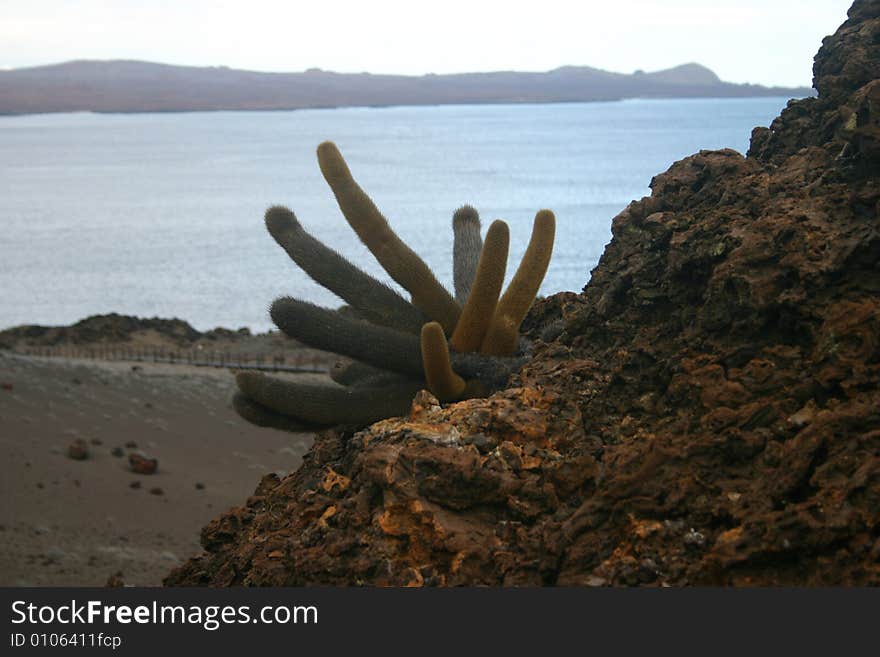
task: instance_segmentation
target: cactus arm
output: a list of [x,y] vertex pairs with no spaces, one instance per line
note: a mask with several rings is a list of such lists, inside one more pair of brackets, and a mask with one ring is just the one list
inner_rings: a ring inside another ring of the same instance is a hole
[[413,303],[427,318],[441,323],[447,335],[453,331],[461,310],[453,297],[441,285],[425,262],[399,238],[370,198],[356,182],[337,147],[331,142],[323,142],[317,149],[319,163],[322,173],[335,195],[343,215],[360,238],[391,277],[411,294]]
[[267,376],[258,372],[244,371],[237,374],[236,382],[243,395],[271,411],[312,423],[327,426],[342,424],[366,424],[390,417],[404,415],[409,411],[412,399],[422,386],[419,382],[413,381],[377,387],[345,387],[334,384],[318,384]]
[[281,206],[272,206],[265,214],[266,227],[274,239],[303,270],[316,282],[331,291],[351,305],[362,317],[374,323],[418,334],[425,319],[419,310],[396,292],[355,266],[337,252],[328,247],[304,230],[291,210]]
[[478,213],[472,206],[464,205],[453,214],[453,264],[455,299],[461,306],[465,305],[475,278],[483,244],[480,232],[480,222]]
[[377,368],[359,361],[338,361],[329,372],[330,378],[338,384],[348,386],[374,386],[392,383],[401,383],[411,378],[404,375]]
[[344,355],[382,369],[397,372],[418,378],[423,376],[419,338],[413,335],[363,321],[346,317],[335,311],[289,297],[282,297],[274,301],[269,312],[275,324],[286,334],[312,347]]
[[363,378],[352,384],[352,387],[377,387],[395,384],[401,384],[407,382],[418,382],[420,390],[426,387],[423,379],[418,379],[393,372],[383,371],[379,371],[377,374]]
[[452,368],[469,382],[473,380],[483,381],[485,389],[492,391],[504,388],[511,374],[517,371],[527,362],[527,358],[522,356],[510,356],[506,357],[490,356],[475,352],[452,352],[451,357]]
[[460,399],[465,390],[466,382],[452,370],[446,337],[440,324],[436,322],[431,322],[424,325],[421,332],[421,347],[424,370],[429,390],[441,401],[452,401]]
[[485,336],[479,352],[491,356],[510,356],[518,352],[519,344],[519,336],[518,325],[513,317],[499,314],[497,308],[491,324]]
[[489,328],[504,281],[509,243],[509,229],[505,222],[496,220],[489,227],[479,260],[477,271],[468,298],[452,336],[450,343],[454,350],[460,352],[478,351]]
[[483,341],[481,352],[490,355],[509,355],[516,352],[518,345],[518,333],[520,325],[532,304],[547,270],[552,253],[555,231],[555,216],[550,210],[541,210],[536,215],[529,244],[518,269],[499,302],[490,326]]
[[250,399],[240,392],[236,392],[232,399],[232,407],[241,418],[257,426],[270,428],[297,433],[313,432],[321,426],[292,418],[273,411],[262,405]]
[[336,362],[329,372],[330,378],[335,382],[341,385],[347,386],[356,384],[361,381],[385,371],[362,362],[345,359]]

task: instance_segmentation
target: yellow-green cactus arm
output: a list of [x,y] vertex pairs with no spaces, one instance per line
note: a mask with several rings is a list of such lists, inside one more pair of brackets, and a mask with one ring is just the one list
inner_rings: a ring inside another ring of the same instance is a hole
[[490,355],[510,355],[516,352],[518,345],[520,324],[533,303],[547,270],[552,253],[555,234],[555,215],[547,209],[538,212],[535,218],[531,237],[526,251],[514,277],[499,301],[491,324],[481,347],[481,352]]
[[450,342],[453,349],[460,352],[475,351],[479,350],[492,319],[504,281],[509,245],[509,229],[505,222],[497,220],[490,225],[482,249],[474,281],[469,295]]
[[399,238],[370,198],[356,182],[336,145],[331,142],[324,142],[317,148],[318,160],[322,173],[335,195],[340,208],[347,221],[390,276],[410,293],[413,303],[428,319],[439,322],[447,335],[451,334],[458,320],[461,310],[457,302],[439,282],[425,262]]
[[424,371],[429,390],[441,401],[451,401],[458,400],[464,392],[466,386],[465,381],[452,370],[446,337],[440,324],[436,322],[429,322],[422,327],[421,336],[421,347]]

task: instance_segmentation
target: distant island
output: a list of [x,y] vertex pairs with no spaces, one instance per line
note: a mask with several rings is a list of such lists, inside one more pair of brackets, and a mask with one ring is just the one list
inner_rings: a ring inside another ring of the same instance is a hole
[[275,110],[367,106],[609,101],[630,98],[673,98],[777,96],[804,97],[816,93],[808,87],[787,88],[723,82],[709,69],[694,62],[655,72],[616,73],[589,67],[566,66],[546,72],[495,72],[413,76],[333,73],[314,68],[300,73],[265,73],[219,67],[186,67],[138,61],[114,60],[110,61],[77,61],[45,66],[0,71],[0,114],[18,114],[85,111],[100,112],[158,112],[236,110]]

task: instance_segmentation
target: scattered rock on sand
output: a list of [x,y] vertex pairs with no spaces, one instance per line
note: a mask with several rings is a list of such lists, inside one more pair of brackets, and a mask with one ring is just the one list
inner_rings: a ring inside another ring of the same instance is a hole
[[158,460],[154,458],[149,458],[141,454],[133,453],[129,455],[129,465],[131,470],[137,474],[150,475],[155,473],[158,467]]
[[89,451],[87,443],[82,439],[77,439],[70,444],[67,449],[67,453],[68,457],[74,460],[86,460],[89,456]]
[[125,583],[123,579],[123,574],[121,571],[117,571],[117,572],[109,576],[105,584],[105,587],[116,588],[120,588],[125,586]]

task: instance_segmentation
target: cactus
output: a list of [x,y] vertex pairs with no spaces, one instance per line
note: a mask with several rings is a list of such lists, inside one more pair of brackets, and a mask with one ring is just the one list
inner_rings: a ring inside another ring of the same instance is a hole
[[481,352],[490,355],[508,355],[514,353],[518,347],[518,336],[519,328],[534,300],[549,265],[555,236],[555,216],[550,210],[542,210],[537,213],[534,221],[532,234],[525,254],[511,282],[498,303],[492,321],[481,346]]
[[370,380],[377,376],[389,374],[383,370],[355,360],[346,359],[337,361],[329,372],[330,378],[335,382],[343,386],[357,385]]
[[466,303],[475,277],[483,244],[480,232],[480,220],[477,212],[472,206],[466,205],[458,209],[453,216],[453,231],[454,235],[453,250],[453,264],[455,299],[462,306]]
[[288,254],[312,279],[344,300],[362,317],[372,322],[385,326],[392,326],[408,332],[418,333],[425,321],[424,316],[411,304],[389,287],[367,274],[305,231],[298,222],[293,212],[283,206],[273,206],[266,211],[265,220],[268,231],[276,241]]
[[457,351],[462,352],[477,351],[481,346],[485,335],[488,330],[503,285],[509,244],[509,229],[503,221],[495,221],[489,228],[479,261],[474,281],[457,325],[451,339],[451,346]]
[[239,416],[251,423],[261,427],[272,428],[290,432],[312,432],[321,426],[312,424],[298,417],[283,414],[272,410],[256,402],[240,391],[235,393],[232,399],[232,406]]
[[406,412],[414,395],[422,386],[418,381],[410,380],[401,383],[372,387],[346,387],[333,384],[318,384],[267,376],[259,373],[243,371],[236,376],[236,382],[242,394],[259,404],[286,416],[291,416],[316,425],[355,424],[365,424]]
[[466,382],[457,374],[452,369],[447,341],[442,328],[438,322],[431,322],[424,325],[421,332],[421,348],[425,377],[428,387],[441,401],[452,401],[460,399],[465,390]]
[[452,333],[460,313],[460,306],[438,281],[426,263],[399,238],[372,201],[354,180],[336,145],[331,142],[323,142],[317,149],[319,164],[326,181],[334,193],[344,216],[361,240],[373,254],[389,275],[412,295],[412,301],[430,320],[439,321],[447,335]]
[[288,297],[282,297],[273,302],[270,311],[271,319],[284,333],[312,347],[345,355],[376,367],[419,377],[422,373],[419,338],[387,327],[348,317],[337,312],[303,301]]
[[237,374],[238,393],[232,402],[239,415],[255,424],[294,431],[335,424],[364,424],[406,412],[416,391],[426,387],[445,403],[488,394],[502,387],[527,358],[528,344],[520,345],[519,326],[532,303],[548,266],[555,232],[555,218],[550,210],[541,210],[536,217],[529,246],[507,290],[501,295],[509,244],[509,228],[503,221],[492,222],[484,242],[480,237],[479,215],[470,205],[457,209],[453,218],[455,299],[442,287],[426,264],[399,238],[365,192],[355,182],[339,150],[329,141],[318,146],[318,163],[348,223],[389,274],[411,294],[410,302],[307,233],[289,209],[275,205],[266,212],[266,227],[275,239],[307,274],[350,304],[337,312],[289,297],[278,298],[269,310],[274,323],[287,334],[313,347],[337,353],[352,360],[338,364],[329,374],[332,381],[322,384],[289,378],[271,377],[248,371]]

